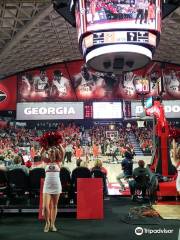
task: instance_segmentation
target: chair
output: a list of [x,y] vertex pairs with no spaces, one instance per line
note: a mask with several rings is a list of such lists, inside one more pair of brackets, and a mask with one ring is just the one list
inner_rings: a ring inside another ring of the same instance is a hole
[[10,200],[9,204],[16,205],[22,204],[26,204],[28,200],[29,193],[28,182],[28,176],[26,172],[22,169],[20,168],[17,168],[10,170],[7,172],[10,189],[9,194],[9,200]]
[[70,172],[67,168],[63,167],[61,167],[60,172],[60,179],[62,187],[62,191],[64,192],[68,191],[71,183],[71,179]]
[[28,176],[23,169],[19,168],[15,169],[13,169],[8,171],[8,176],[9,184],[11,187],[11,192],[19,197],[24,195],[26,191],[27,193],[28,191]]
[[139,175],[134,177],[135,181],[135,192],[134,197],[139,199],[145,199],[145,197],[148,197],[149,199],[150,193],[150,179],[149,175]]
[[39,196],[40,192],[40,188],[41,178],[45,178],[45,172],[44,168],[36,168],[32,169],[29,173],[29,184],[30,196],[32,197],[33,195],[37,196],[35,195]]
[[91,174],[90,170],[86,167],[79,167],[75,168],[72,172],[71,181],[71,197],[74,201],[76,204],[76,199],[75,195],[76,197],[77,187],[77,179],[80,178],[91,178]]
[[60,197],[60,204],[69,204],[70,200],[71,183],[71,180],[70,171],[65,167],[61,167],[60,172],[60,179],[62,187],[62,193]]
[[4,199],[8,200],[7,199],[7,195],[9,192],[9,185],[7,173],[5,170],[0,170],[0,198],[1,200]]
[[77,187],[77,178],[91,178],[91,174],[90,170],[86,167],[79,167],[75,168],[72,172],[72,176],[71,181],[72,184],[75,188],[76,191]]
[[103,184],[103,194],[106,195],[108,194],[107,181],[106,174],[104,173],[99,169],[92,169],[91,172],[91,177],[94,178],[102,178]]

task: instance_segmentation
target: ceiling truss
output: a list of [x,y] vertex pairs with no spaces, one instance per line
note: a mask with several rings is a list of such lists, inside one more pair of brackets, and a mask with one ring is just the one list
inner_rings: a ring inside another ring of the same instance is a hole
[[[0,3],[0,79],[1,79],[7,76],[27,69],[59,62],[81,59],[82,57],[79,51],[77,39],[76,29],[74,28],[66,21],[54,10],[50,0],[1,0]],[[161,40],[153,59],[155,60],[175,63],[180,64],[180,46],[179,42],[180,36],[180,6],[164,20],[163,18]]]

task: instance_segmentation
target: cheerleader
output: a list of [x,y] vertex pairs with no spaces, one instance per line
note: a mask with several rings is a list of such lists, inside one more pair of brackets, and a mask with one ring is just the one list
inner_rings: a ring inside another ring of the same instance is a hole
[[174,160],[176,163],[177,168],[177,172],[176,187],[177,191],[180,195],[180,146],[177,146],[177,145],[174,139],[173,140],[173,156]]
[[47,144],[46,144],[42,147],[41,154],[42,160],[46,160],[45,173],[45,179],[43,189],[43,214],[46,223],[44,228],[44,232],[50,232],[48,231],[56,232],[57,230],[55,223],[57,214],[57,210],[58,202],[60,195],[62,192],[62,188],[60,180],[60,170],[61,162],[63,161],[64,157],[64,149],[60,143],[59,145],[56,137],[55,139],[55,134],[50,134],[46,137],[42,136],[43,140],[41,143],[46,141],[47,138]]

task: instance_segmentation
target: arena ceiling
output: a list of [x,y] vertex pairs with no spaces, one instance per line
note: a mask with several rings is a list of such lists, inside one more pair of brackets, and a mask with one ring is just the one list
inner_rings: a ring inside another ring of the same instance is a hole
[[[0,79],[13,74],[27,69],[59,62],[81,59],[82,57],[79,51],[78,46],[76,31],[70,24],[53,9],[52,0],[0,0]],[[162,28],[162,33],[160,43],[153,58],[155,60],[180,64],[180,7],[179,7],[167,17],[163,19]]]

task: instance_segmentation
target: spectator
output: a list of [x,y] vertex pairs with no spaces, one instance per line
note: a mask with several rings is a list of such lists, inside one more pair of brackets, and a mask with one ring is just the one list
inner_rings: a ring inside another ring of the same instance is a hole
[[[144,166],[145,166],[145,162],[143,160],[139,160],[138,163],[138,167],[134,169],[133,173],[133,177],[134,179],[129,182],[130,191],[131,193],[132,199],[134,199],[135,190],[138,184],[139,183],[135,180],[140,176],[145,177],[146,175],[147,179],[151,176],[150,175],[148,171]],[[147,185],[142,183],[142,197],[144,198],[146,193]]]
[[8,170],[19,169],[19,168],[23,170],[26,174],[27,176],[29,174],[29,170],[26,166],[22,165],[22,160],[21,156],[17,155],[17,157],[16,155],[13,162],[14,163],[9,166],[7,166],[7,168]]
[[80,163],[80,167],[83,167],[88,168],[88,163],[85,161],[81,161]]
[[101,171],[102,172],[107,176],[107,169],[105,169],[102,165],[102,161],[98,159],[97,159],[94,164],[94,167],[90,170],[92,171],[97,169]]

